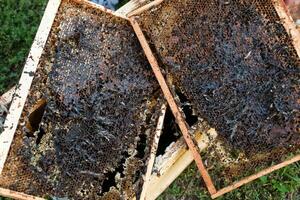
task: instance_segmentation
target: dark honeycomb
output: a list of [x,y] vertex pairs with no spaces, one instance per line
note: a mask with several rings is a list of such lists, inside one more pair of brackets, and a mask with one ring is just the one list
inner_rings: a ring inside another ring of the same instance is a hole
[[72,199],[130,199],[139,194],[146,163],[157,121],[160,95],[159,88],[132,28],[128,21],[110,15],[89,6],[84,3],[76,3],[72,1],[63,1],[57,15],[31,88],[19,126],[4,170],[0,179],[0,186],[33,195],[56,197]]
[[275,149],[295,147],[300,145],[299,123],[300,75],[299,60],[290,38],[280,20],[270,0],[265,1],[231,0],[226,1],[220,0],[187,0],[183,1],[167,0],[157,7],[142,14],[138,19],[151,45],[168,76],[171,88],[176,88],[187,97],[200,117],[204,118],[227,141],[236,149],[243,150],[249,155],[261,152],[265,152]]

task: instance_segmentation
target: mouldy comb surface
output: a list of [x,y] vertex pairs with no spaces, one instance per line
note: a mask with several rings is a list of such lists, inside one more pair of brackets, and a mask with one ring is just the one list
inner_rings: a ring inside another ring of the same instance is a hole
[[137,39],[128,21],[116,17],[88,6],[84,3],[77,3],[70,1],[63,1],[59,9],[36,74],[7,161],[0,179],[0,186],[33,195],[40,196],[65,197],[69,199],[131,199],[140,192],[144,171],[156,125],[158,114],[158,107],[159,87],[144,55]]
[[[226,1],[214,0],[210,1],[200,0],[187,0],[181,1],[167,0],[158,6],[141,14],[138,20],[150,42],[157,57],[166,72],[169,85],[180,93],[179,97],[185,95],[192,105],[199,117],[204,118],[233,149],[244,152],[249,157],[258,153],[276,151],[280,154],[299,147],[300,141],[299,119],[300,77],[299,59],[289,36],[286,32],[270,0],[263,1],[233,0]],[[277,159],[275,153],[271,159]]]

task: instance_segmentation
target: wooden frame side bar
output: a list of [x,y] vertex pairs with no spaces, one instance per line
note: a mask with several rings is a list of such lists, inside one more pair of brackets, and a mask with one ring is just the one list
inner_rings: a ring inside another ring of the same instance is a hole
[[210,193],[212,194],[216,193],[215,187],[202,161],[201,156],[190,135],[189,130],[181,113],[169,89],[160,69],[158,63],[151,50],[141,29],[137,22],[134,18],[129,18],[129,19],[138,38],[144,51],[147,58],[158,81],[160,85],[164,95],[176,119],[180,129],[187,144],[192,153],[197,166]]
[[145,200],[146,198],[146,194],[147,190],[150,185],[150,180],[156,156],[156,154],[158,147],[159,141],[163,127],[166,111],[166,106],[164,103],[161,108],[160,117],[159,117],[155,133],[154,139],[150,152],[150,158],[148,162],[146,173],[144,178],[144,182],[140,198],[140,200]]
[[210,196],[213,198],[213,199],[221,196],[225,194],[246,184],[254,180],[270,173],[277,170],[287,166],[298,161],[300,161],[300,154],[290,159],[280,163],[281,164],[274,165],[261,171],[257,173],[247,177],[231,185],[220,190],[218,190],[218,192]]
[[296,25],[293,20],[289,14],[285,4],[283,0],[273,0],[273,2],[272,2],[274,7],[277,12],[277,13],[280,18],[283,25],[286,30],[286,31],[290,36],[292,40],[292,42],[297,53],[298,57],[300,57],[300,33]]
[[9,114],[8,114],[4,124],[5,129],[0,136],[0,174],[1,174],[7,157],[9,152],[10,148],[18,123],[20,117],[30,88],[34,77],[29,74],[35,73],[46,42],[54,20],[55,16],[60,4],[61,0],[49,0],[43,17],[38,30],[29,54],[20,79],[19,84],[16,88],[16,95],[12,98],[12,103],[9,110]]
[[36,197],[37,196],[28,195],[24,193],[13,191],[8,189],[0,188],[0,196],[2,196],[14,199],[21,200],[45,200],[44,198]]

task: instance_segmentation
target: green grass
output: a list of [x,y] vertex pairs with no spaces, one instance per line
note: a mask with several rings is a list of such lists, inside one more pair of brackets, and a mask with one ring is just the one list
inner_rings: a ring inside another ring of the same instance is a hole
[[119,9],[120,8],[128,2],[130,1],[128,0],[120,0],[118,4],[116,5],[116,9]]
[[13,200],[10,198],[5,198],[0,196],[0,200]]
[[[217,199],[222,200],[283,200],[285,199],[296,200],[300,199],[300,163],[296,163],[289,166],[274,172],[267,176],[262,177],[259,179],[241,187],[234,191],[223,196]],[[159,198],[159,200],[172,200],[183,199],[181,200],[190,199],[188,200],[197,199],[211,199],[207,191],[203,185],[201,178],[195,164],[193,164],[186,169],[184,173],[179,176],[174,182]]]
[[33,40],[41,19],[47,0],[0,0],[0,95],[6,91],[10,87],[17,83],[24,64],[26,58]]

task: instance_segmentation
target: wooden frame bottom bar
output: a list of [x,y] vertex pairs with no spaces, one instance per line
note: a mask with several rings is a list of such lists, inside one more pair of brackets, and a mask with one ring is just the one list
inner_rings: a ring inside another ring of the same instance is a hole
[[240,180],[237,182],[236,182],[229,186],[223,188],[219,190],[214,194],[213,194],[210,196],[214,199],[221,196],[226,193],[227,193],[244,185],[252,181],[270,173],[277,170],[289,165],[296,162],[300,161],[300,153],[292,158],[276,165],[274,165],[261,171],[257,173]]
[[30,195],[24,193],[18,192],[12,190],[1,188],[0,189],[0,196],[2,196],[14,199],[21,200],[44,200],[46,199],[42,198]]

